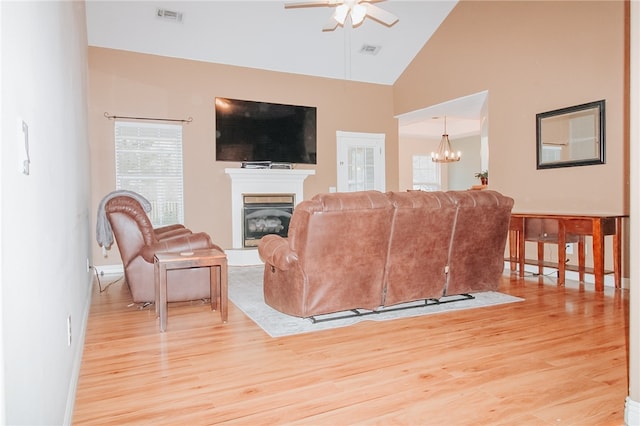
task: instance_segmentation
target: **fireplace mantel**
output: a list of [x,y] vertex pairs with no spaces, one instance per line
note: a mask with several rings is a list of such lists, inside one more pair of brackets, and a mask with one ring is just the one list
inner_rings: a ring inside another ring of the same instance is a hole
[[243,194],[295,194],[294,205],[304,200],[303,182],[309,176],[315,174],[315,170],[305,169],[260,169],[238,168],[225,168],[225,173],[229,175],[231,180],[231,202],[232,236],[233,249],[226,250],[230,265],[257,264],[261,263],[255,249],[243,248],[242,229],[242,212]]
[[305,169],[262,169],[240,168],[225,168],[225,173],[231,176],[232,184],[235,182],[250,182],[248,183],[260,182],[267,180],[274,183],[284,183],[288,184],[292,182],[301,184],[310,175],[315,175],[315,170]]

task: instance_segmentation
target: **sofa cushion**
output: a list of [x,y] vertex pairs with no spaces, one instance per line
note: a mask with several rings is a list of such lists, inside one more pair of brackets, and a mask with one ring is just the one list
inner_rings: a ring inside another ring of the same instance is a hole
[[[393,207],[385,195],[377,191],[361,191],[363,192],[322,194],[300,203],[294,211],[288,233],[288,244],[293,252],[287,255],[293,264],[286,270],[265,266],[264,291],[266,303],[282,312],[303,317],[357,308],[374,309],[381,305],[383,284]],[[277,248],[276,237],[272,237],[264,243]],[[264,256],[269,257],[266,247],[261,251]]]
[[497,291],[504,266],[505,249],[511,212],[513,205],[513,199],[491,190],[472,191],[448,191],[447,195],[458,205],[450,249],[449,272],[446,291],[446,295],[488,291]]
[[419,299],[440,298],[443,294],[446,282],[446,270],[449,254],[449,248],[455,215],[456,205],[452,199],[442,192],[409,191],[411,192],[388,192],[388,197],[395,207],[387,263],[384,305],[390,305]]

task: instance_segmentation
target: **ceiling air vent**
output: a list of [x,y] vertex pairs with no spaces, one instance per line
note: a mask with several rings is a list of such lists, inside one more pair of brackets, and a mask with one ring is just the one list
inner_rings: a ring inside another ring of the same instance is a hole
[[161,19],[169,21],[178,22],[182,22],[182,18],[183,14],[180,12],[164,9],[160,8],[156,8],[156,16]]
[[365,44],[360,48],[360,53],[364,54],[375,55],[380,51],[381,47],[381,46],[372,45],[366,44]]

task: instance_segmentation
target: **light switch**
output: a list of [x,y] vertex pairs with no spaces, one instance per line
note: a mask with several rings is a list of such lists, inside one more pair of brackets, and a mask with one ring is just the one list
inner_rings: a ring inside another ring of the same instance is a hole
[[[22,145],[24,145],[24,155],[20,155],[20,168],[21,172],[25,175],[30,175],[30,163],[29,140],[28,124],[20,118],[18,120],[18,142]],[[18,149],[22,150],[22,146]]]

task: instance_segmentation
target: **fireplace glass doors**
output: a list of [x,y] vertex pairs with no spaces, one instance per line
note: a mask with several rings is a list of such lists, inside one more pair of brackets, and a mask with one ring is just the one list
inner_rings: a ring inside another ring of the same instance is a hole
[[276,234],[284,237],[288,236],[289,223],[293,212],[295,194],[243,194],[243,247],[256,247],[263,236],[270,234]]

